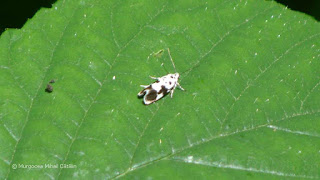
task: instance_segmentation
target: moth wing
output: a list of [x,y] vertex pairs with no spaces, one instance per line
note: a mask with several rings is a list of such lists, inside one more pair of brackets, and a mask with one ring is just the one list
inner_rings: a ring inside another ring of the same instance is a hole
[[153,89],[151,89],[151,90],[147,92],[147,93],[144,97],[144,104],[147,105],[148,105],[154,102],[159,100],[165,96],[165,95],[169,93],[167,92],[160,92],[160,93]]
[[160,99],[162,97],[159,97],[159,95],[156,90],[152,89],[148,91],[144,97],[144,104],[147,105],[148,105]]
[[146,89],[144,89],[140,91],[137,96],[140,97],[144,96],[146,93]]
[[140,98],[144,96],[151,87],[150,85],[148,86],[144,86],[145,88],[138,93],[138,97],[140,97]]
[[165,94],[161,93],[160,95],[159,93],[156,99],[156,101],[157,101],[164,97]]

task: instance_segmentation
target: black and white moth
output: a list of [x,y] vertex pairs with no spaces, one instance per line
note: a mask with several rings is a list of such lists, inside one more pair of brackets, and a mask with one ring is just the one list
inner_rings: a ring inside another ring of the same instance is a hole
[[[159,100],[165,96],[169,93],[171,94],[171,99],[173,96],[173,94],[176,87],[178,87],[182,90],[184,90],[178,82],[180,75],[178,72],[172,74],[168,74],[164,76],[160,77],[154,77],[150,76],[150,78],[157,80],[153,83],[149,85],[139,85],[145,89],[141,90],[138,94],[138,97],[141,98],[143,97],[143,101],[145,105],[148,105],[153,103]],[[168,47],[168,53],[173,66],[175,70],[176,71],[176,69],[174,63],[170,54],[170,51]]]

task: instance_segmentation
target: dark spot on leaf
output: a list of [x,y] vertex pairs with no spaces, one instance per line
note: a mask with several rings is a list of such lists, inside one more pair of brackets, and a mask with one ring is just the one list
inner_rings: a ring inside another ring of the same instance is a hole
[[49,84],[47,84],[47,86],[45,90],[45,92],[51,93],[53,91],[53,87]]
[[54,79],[50,80],[49,83],[52,83],[50,84],[55,83],[55,80]]

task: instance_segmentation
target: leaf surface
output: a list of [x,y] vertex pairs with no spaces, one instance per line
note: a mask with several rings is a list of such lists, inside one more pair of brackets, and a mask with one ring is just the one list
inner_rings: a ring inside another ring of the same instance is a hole
[[[320,146],[320,61],[320,25],[315,20],[270,1],[227,1],[221,0],[207,1],[126,1],[73,0],[57,2],[51,9],[42,9],[20,30],[9,29],[1,36],[0,43],[0,160],[0,179],[13,179],[128,178],[200,178],[204,179],[243,178],[319,178]],[[172,99],[168,96],[149,106],[144,106],[137,97],[141,84],[149,84],[153,82],[148,75],[160,77],[174,71],[167,50],[160,54],[153,54],[169,47],[177,70],[181,75],[180,83],[187,91],[176,89]],[[51,79],[55,80],[52,94],[44,91]]]

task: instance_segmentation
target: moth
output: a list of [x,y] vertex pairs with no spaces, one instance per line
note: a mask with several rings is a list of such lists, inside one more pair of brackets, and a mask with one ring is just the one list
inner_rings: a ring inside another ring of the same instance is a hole
[[[145,89],[141,90],[138,94],[138,97],[141,98],[143,97],[143,102],[146,106],[147,105],[151,104],[159,100],[165,96],[169,93],[170,93],[172,99],[175,88],[178,87],[182,90],[184,91],[184,88],[182,88],[178,81],[180,77],[180,74],[176,72],[175,64],[174,63],[171,56],[169,48],[167,49],[168,53],[174,69],[176,73],[170,73],[164,76],[160,77],[154,77],[150,76],[151,79],[157,80],[153,83],[149,85],[139,85]],[[161,53],[163,52],[162,50]]]

